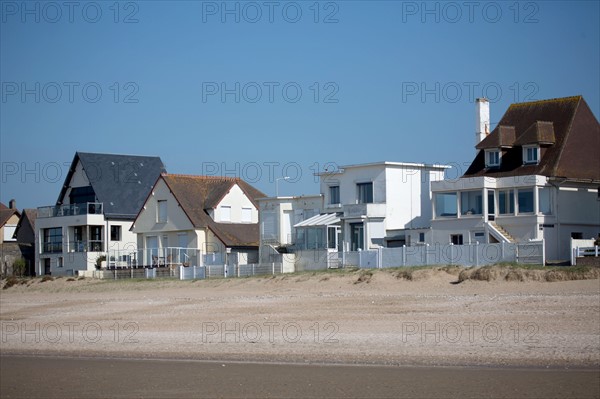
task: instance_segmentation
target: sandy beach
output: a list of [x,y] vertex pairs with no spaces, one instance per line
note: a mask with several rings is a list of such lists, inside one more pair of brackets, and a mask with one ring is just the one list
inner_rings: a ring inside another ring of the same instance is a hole
[[464,281],[456,285],[458,269],[430,269],[414,272],[409,280],[392,271],[283,275],[274,277],[185,281],[162,280],[156,281],[134,280],[102,281],[89,279],[70,281],[64,278],[43,282],[39,280],[1,290],[0,297],[1,346],[3,355],[11,354],[148,358],[313,363],[375,364],[382,365],[598,368],[600,364],[600,281],[596,279],[575,281]]

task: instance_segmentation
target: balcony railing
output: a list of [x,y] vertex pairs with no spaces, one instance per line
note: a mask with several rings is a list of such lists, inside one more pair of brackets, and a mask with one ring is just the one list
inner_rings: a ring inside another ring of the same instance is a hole
[[61,253],[63,249],[62,243],[58,242],[44,242],[42,246],[42,252],[45,253]]
[[69,252],[104,252],[104,242],[101,240],[89,240],[85,241],[73,241],[69,242]]
[[363,203],[361,204],[347,204],[343,205],[344,217],[348,218],[353,217],[360,217],[364,216],[369,217],[386,217],[386,203]]
[[42,207],[38,208],[38,218],[44,218],[79,215],[98,214],[100,215],[103,214],[103,203],[88,202],[88,203],[71,204],[56,206]]

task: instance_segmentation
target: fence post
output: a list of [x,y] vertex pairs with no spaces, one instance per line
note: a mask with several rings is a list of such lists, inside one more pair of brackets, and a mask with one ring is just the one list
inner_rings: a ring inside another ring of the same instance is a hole
[[272,263],[272,275],[275,275],[275,263]]
[[402,249],[402,266],[406,266],[406,245],[404,244],[401,249]]
[[210,264],[209,264],[205,267],[207,267],[207,275],[206,277],[207,279],[210,278]]
[[542,266],[545,266],[545,241],[546,240],[542,239]]
[[475,251],[475,266],[478,267],[479,265],[479,260],[478,256],[479,248],[479,241],[476,242]]
[[450,256],[449,259],[451,267],[453,263],[453,250],[454,244],[452,243],[450,243]]
[[501,251],[500,255],[501,257],[500,261],[504,261],[504,241],[503,241],[499,244],[501,244]]
[[598,251],[599,246],[597,245],[595,245],[595,257],[598,257],[599,252]]
[[423,264],[427,265],[428,263],[428,251],[429,253],[428,249],[429,245],[430,244],[426,243],[425,252],[425,263]]
[[256,275],[255,274],[255,265],[256,264],[252,263],[252,276]]
[[131,279],[133,279],[133,269],[129,269],[131,270]]

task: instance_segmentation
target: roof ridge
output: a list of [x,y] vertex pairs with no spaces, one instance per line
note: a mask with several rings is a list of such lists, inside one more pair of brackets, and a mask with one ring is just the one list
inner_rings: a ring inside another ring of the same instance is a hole
[[212,180],[235,181],[233,182],[241,181],[241,178],[237,177],[222,176],[212,175],[194,175],[186,174],[166,173],[162,173],[162,177],[163,176],[182,177],[197,178],[197,179]]
[[576,101],[580,100],[583,96],[581,95],[577,95],[575,96],[563,97],[548,99],[538,100],[526,102],[514,103],[510,104],[509,108],[515,107],[518,106],[528,106],[534,104],[539,104],[551,102],[566,101]]

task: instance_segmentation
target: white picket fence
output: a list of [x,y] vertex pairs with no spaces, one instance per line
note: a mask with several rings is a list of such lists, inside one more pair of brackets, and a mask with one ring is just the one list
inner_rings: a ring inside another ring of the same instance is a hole
[[523,243],[508,243],[453,245],[427,245],[392,248],[380,248],[376,250],[370,250],[350,252],[330,252],[326,250],[305,250],[296,252],[296,271],[323,270],[330,268],[347,267],[370,268],[385,268],[409,266],[440,265],[456,265],[470,267],[510,262],[533,264],[545,264],[545,250],[543,240]]

